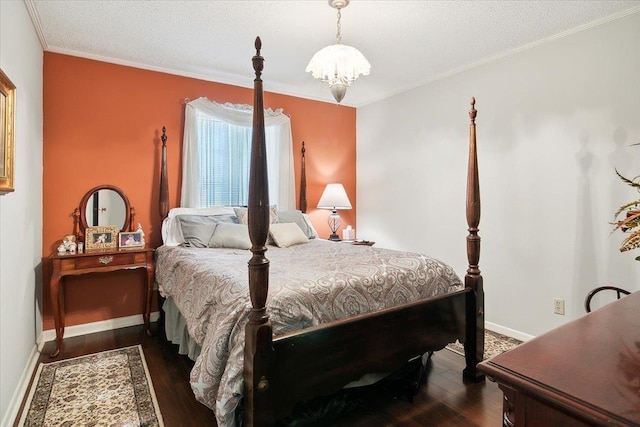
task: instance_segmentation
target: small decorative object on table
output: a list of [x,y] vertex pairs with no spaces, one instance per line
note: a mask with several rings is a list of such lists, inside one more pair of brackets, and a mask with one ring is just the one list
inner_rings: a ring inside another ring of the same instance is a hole
[[119,226],[110,225],[110,226],[87,227],[85,234],[85,245],[87,252],[95,250],[106,250],[110,249],[113,250],[117,249],[118,241]]
[[76,247],[76,236],[73,234],[68,234],[63,237],[62,243],[65,247],[65,251],[72,253],[75,253]]
[[355,229],[353,229],[351,225],[348,225],[343,231],[343,240],[347,241],[351,241],[355,240]]
[[119,249],[124,249],[143,248],[145,245],[143,232],[139,231],[134,232],[123,232],[119,233],[118,244],[119,242]]
[[145,234],[141,225],[141,223],[138,223],[136,230],[136,232],[137,232],[141,234],[141,241],[144,246],[145,243],[145,238],[144,240]]
[[61,243],[57,248],[58,255],[75,254],[77,246],[76,240],[76,236],[73,234],[69,234],[64,236]]
[[366,240],[355,240],[351,243],[354,245],[361,245],[372,246],[376,243],[375,242]]

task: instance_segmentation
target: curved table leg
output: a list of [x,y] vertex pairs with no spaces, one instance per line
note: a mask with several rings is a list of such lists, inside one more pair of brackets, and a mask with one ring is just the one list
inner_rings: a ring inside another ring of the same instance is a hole
[[154,271],[153,256],[153,252],[149,251],[151,252],[147,252],[146,273],[147,273],[146,284],[146,294],[144,312],[143,318],[146,332],[148,336],[152,336],[150,328],[150,316],[152,300],[154,281]]
[[53,358],[58,356],[62,345],[62,341],[64,333],[64,295],[61,291],[62,277],[60,273],[60,264],[59,260],[53,260],[53,271],[50,283],[50,292],[53,312],[56,335],[56,348],[54,352],[49,355]]

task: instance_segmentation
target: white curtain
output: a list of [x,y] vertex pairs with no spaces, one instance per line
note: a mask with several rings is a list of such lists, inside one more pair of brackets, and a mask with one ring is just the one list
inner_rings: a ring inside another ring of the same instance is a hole
[[[205,98],[200,98],[186,103],[183,148],[181,207],[201,208],[201,204],[199,187],[201,176],[199,157],[199,143],[200,139],[198,121],[198,114],[203,114],[212,118],[234,125],[252,128],[252,107],[247,105],[218,104]],[[291,129],[290,118],[283,113],[281,109],[274,111],[268,108],[265,112],[265,131],[268,167],[269,197],[271,205],[277,205],[280,210],[295,209],[295,186]]]

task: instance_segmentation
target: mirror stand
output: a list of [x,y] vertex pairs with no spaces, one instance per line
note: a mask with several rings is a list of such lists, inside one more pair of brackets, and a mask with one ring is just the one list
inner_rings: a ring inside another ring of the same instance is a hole
[[77,206],[72,213],[73,219],[73,235],[75,235],[78,240],[76,241],[82,241],[84,237],[80,232],[79,227],[80,214],[80,210]]
[[129,220],[128,222],[129,226],[127,231],[135,231],[134,223],[135,213],[135,208],[131,206],[130,205],[129,212]]
[[130,231],[134,231],[134,227],[135,209],[131,206],[127,197],[123,191],[119,188],[111,185],[104,185],[90,189],[83,197],[79,206],[75,208],[72,214],[73,218],[73,233],[79,241],[84,241],[87,227],[97,226],[118,225],[120,232]]

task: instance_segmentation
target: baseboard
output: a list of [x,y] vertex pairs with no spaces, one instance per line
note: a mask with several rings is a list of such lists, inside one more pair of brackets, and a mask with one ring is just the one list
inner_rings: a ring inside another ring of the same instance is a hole
[[20,407],[25,396],[26,396],[32,376],[36,368],[40,354],[37,345],[34,345],[28,358],[27,363],[20,378],[4,416],[0,424],[3,427],[9,427],[13,425],[19,413]]
[[[64,337],[66,338],[117,329],[131,326],[140,325],[144,323],[142,314],[105,320],[101,321],[84,324],[69,326],[65,327]],[[42,332],[38,338],[37,343],[38,351],[41,351],[46,342],[55,340],[55,330],[51,329]],[[153,322],[157,321],[159,317],[159,312],[155,311],[150,314],[150,321]]]
[[513,329],[509,328],[490,322],[485,321],[485,328],[494,332],[513,338],[517,339],[524,342],[528,341],[536,337]]

